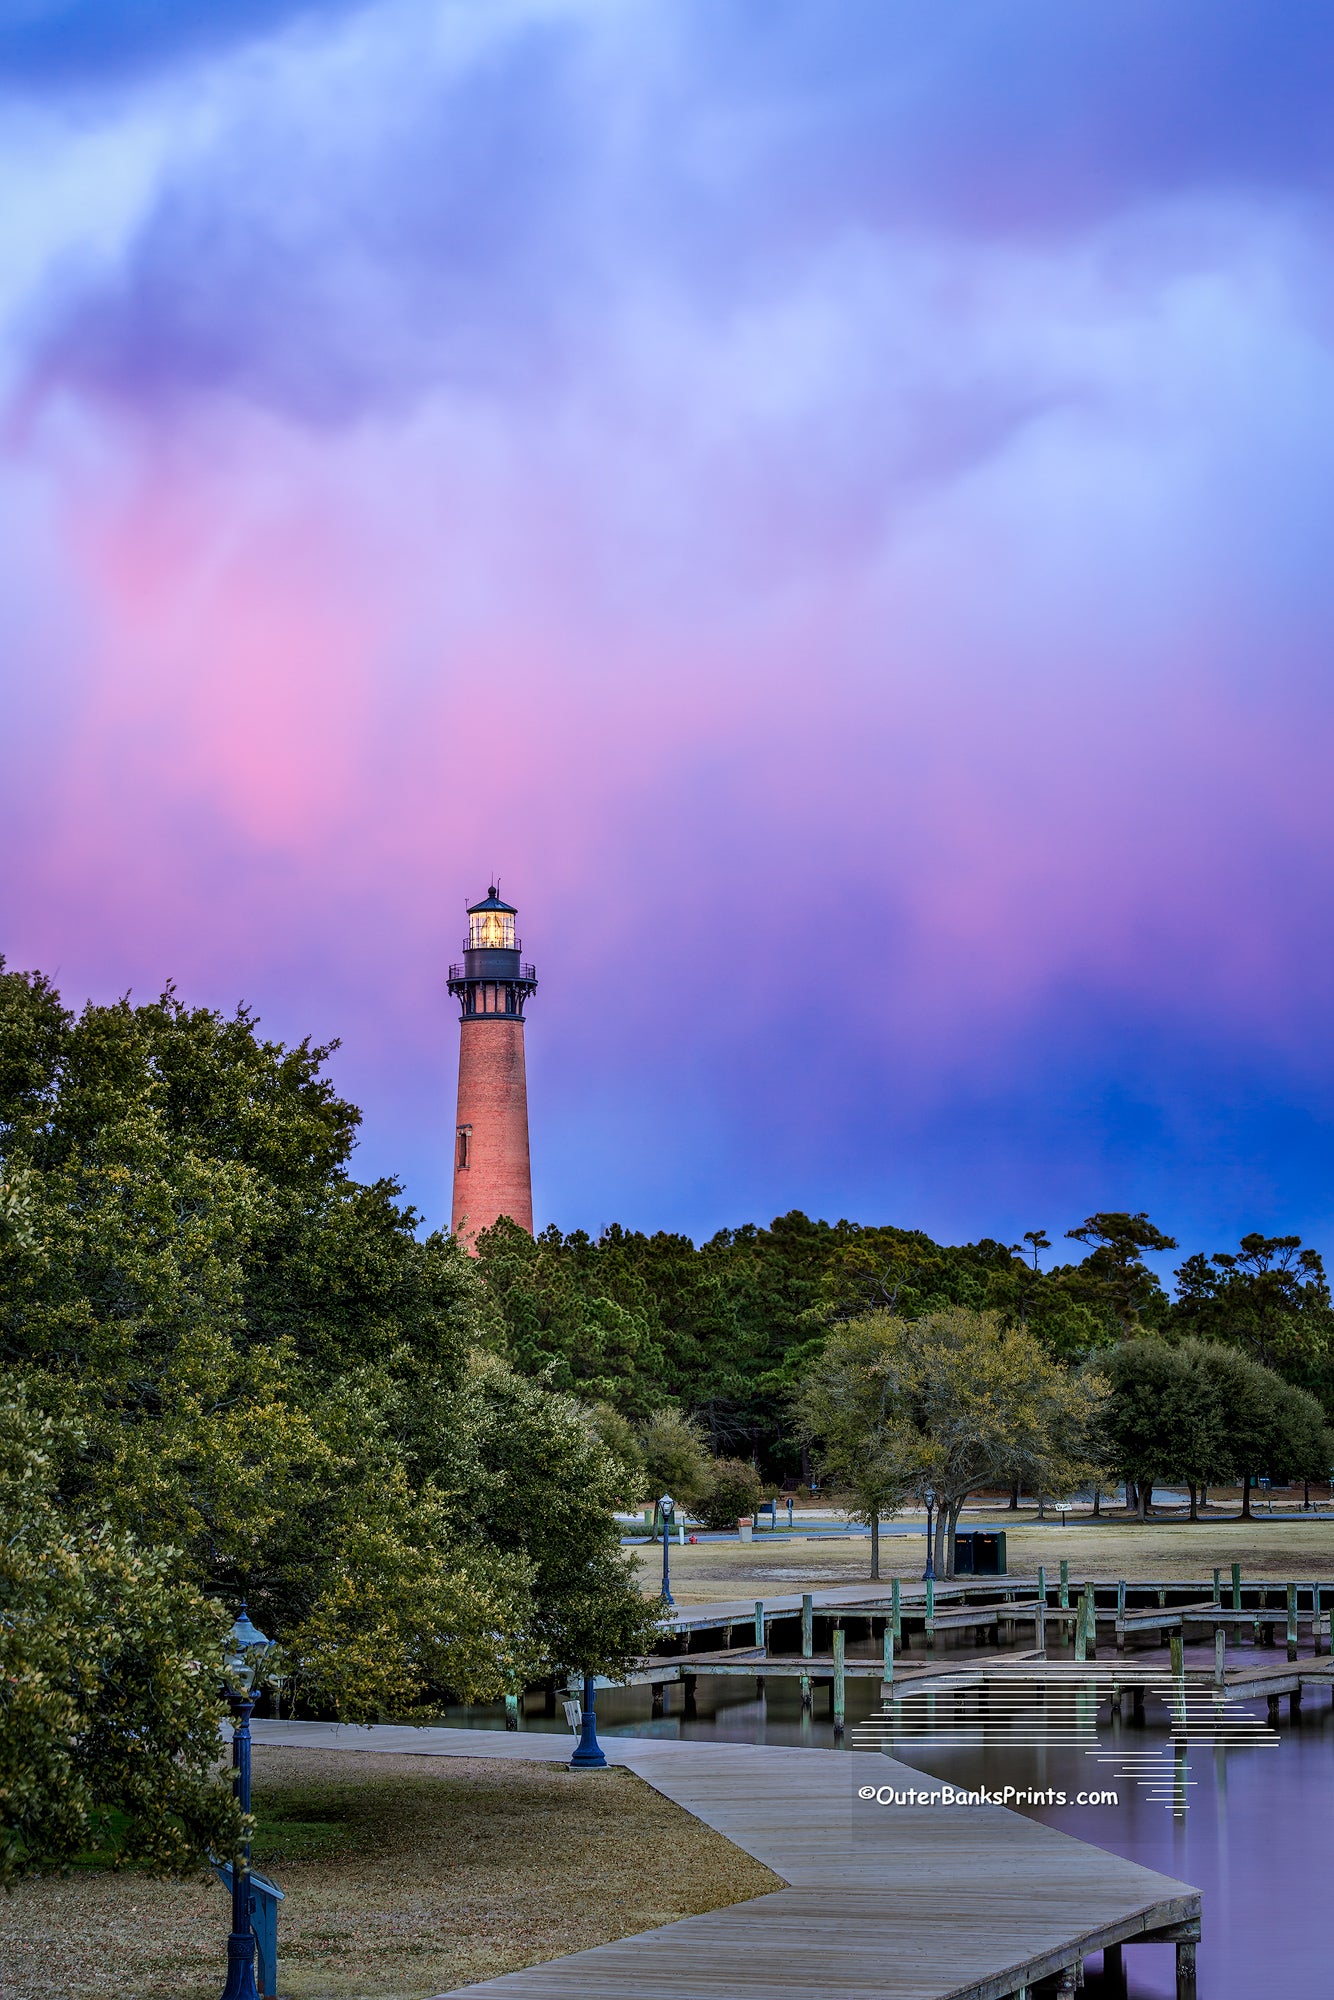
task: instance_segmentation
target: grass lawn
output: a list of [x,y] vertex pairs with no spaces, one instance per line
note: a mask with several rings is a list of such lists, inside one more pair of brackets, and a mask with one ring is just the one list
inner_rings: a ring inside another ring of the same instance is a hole
[[[413,2000],[758,1895],[781,1886],[772,1873],[623,1769],[581,1774],[545,1763],[255,1747],[254,1796],[260,1826],[253,1859],[288,1892],[279,1917],[280,1990],[285,2000]],[[179,1884],[85,1868],[65,1877],[27,1883],[0,1901],[0,1996],[7,2000],[215,2000],[225,1976],[229,1902],[213,1876]]]
[[[1038,1525],[1032,1514],[968,1513],[962,1525],[1005,1528],[1009,1572],[1032,1576],[1043,1563],[1054,1583],[1062,1557],[1070,1561],[1072,1577],[1104,1579],[1209,1579],[1212,1567],[1241,1562],[1244,1577],[1334,1581],[1334,1515],[1309,1522],[1211,1517],[1194,1524],[1180,1519],[1140,1524],[1117,1516],[1098,1522]],[[671,1548],[672,1596],[682,1605],[777,1596],[808,1588],[869,1581],[870,1540],[793,1540],[761,1534],[751,1543],[702,1543]],[[925,1534],[881,1537],[881,1577],[919,1580],[925,1559]],[[661,1576],[660,1552],[640,1549],[640,1580],[647,1594],[656,1594]]]

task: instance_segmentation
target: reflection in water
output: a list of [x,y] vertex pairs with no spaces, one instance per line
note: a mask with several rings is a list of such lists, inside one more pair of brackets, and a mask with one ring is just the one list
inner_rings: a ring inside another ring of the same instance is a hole
[[[903,1732],[884,1747],[904,1762],[960,1786],[1065,1791],[1115,1790],[1117,1806],[1019,1807],[1026,1815],[1193,1885],[1204,1893],[1203,1937],[1199,1957],[1199,2000],[1253,2000],[1270,1992],[1313,1997],[1334,1991],[1334,1951],[1324,1923],[1324,1905],[1334,1867],[1334,1718],[1324,1695],[1313,1695],[1299,1716],[1272,1734],[1263,1727],[1264,1703],[1246,1705],[1253,1740],[1212,1743],[1203,1732],[1188,1743],[1173,1742],[1169,1707],[1151,1695],[1142,1713],[1110,1719],[1105,1701],[1094,1716],[1072,1700],[1051,1704],[1043,1728],[1026,1719],[1020,1741],[1013,1717],[989,1729],[976,1703],[961,1711],[969,1727],[956,1731],[952,1704],[938,1700],[935,1735]],[[648,1690],[608,1691],[597,1696],[602,1734],[834,1747],[826,1690],[816,1691],[817,1712],[803,1715],[794,1683],[771,1678],[766,1696],[756,1697],[753,1682],[700,1677],[695,1713],[687,1718],[681,1688],[667,1690],[665,1714],[653,1717]],[[1175,1968],[1169,1946],[1128,1947],[1125,1958],[1131,2000],[1172,2000]],[[880,1707],[876,1683],[850,1680],[847,1692],[849,1729],[865,1723]],[[454,1725],[504,1728],[504,1708],[452,1710],[444,1719]],[[541,1698],[528,1696],[521,1727],[569,1733],[563,1718],[544,1717]],[[1093,2000],[1102,1986],[1096,1956],[1089,1962],[1088,1991]]]

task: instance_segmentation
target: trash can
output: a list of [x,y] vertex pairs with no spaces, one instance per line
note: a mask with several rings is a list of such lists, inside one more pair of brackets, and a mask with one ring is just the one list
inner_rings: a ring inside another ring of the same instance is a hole
[[1006,1536],[1004,1531],[984,1531],[976,1530],[956,1534],[954,1571],[957,1576],[1007,1575]]

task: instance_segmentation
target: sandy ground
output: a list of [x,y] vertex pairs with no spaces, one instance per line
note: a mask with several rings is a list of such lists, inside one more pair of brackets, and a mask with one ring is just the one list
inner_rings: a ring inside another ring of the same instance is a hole
[[[1005,1528],[1009,1572],[1031,1576],[1044,1563],[1054,1583],[1062,1557],[1070,1561],[1072,1577],[1104,1579],[1209,1579],[1213,1565],[1222,1567],[1227,1582],[1230,1564],[1240,1561],[1244,1577],[1282,1580],[1318,1578],[1334,1585],[1334,1517],[1325,1514],[1313,1521],[1206,1519],[1195,1525],[1183,1520],[1140,1524],[1120,1518],[1079,1525],[1038,1525],[1034,1517],[997,1511],[994,1515],[967,1515],[965,1526]],[[773,1596],[814,1587],[870,1581],[870,1540],[801,1540],[763,1534],[750,1544],[715,1542],[671,1548],[672,1595],[682,1605]],[[884,1536],[881,1543],[881,1578],[920,1579],[925,1558],[925,1534]],[[639,1571],[645,1592],[656,1595],[661,1575],[660,1555],[644,1549]]]
[[[255,1748],[255,1800],[265,1831],[254,1859],[287,1891],[279,1920],[280,1990],[285,2000],[413,2000],[767,1892],[780,1885],[773,1874],[622,1768],[583,1774],[547,1764]],[[26,1884],[0,1901],[0,2000],[103,2000],[103,1996],[133,1996],[136,2000],[216,2000],[226,1970],[227,1896],[212,1876],[185,1883],[155,1882],[139,1874],[80,1873]]]

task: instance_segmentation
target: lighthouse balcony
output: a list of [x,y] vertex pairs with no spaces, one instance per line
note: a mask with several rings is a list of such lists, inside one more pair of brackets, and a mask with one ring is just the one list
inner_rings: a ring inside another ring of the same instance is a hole
[[469,980],[482,979],[516,980],[527,985],[537,985],[535,963],[519,961],[517,954],[498,951],[469,951],[463,964],[451,963],[448,972],[448,984],[451,989]]

